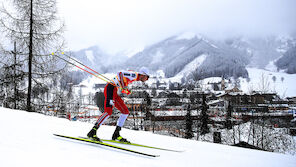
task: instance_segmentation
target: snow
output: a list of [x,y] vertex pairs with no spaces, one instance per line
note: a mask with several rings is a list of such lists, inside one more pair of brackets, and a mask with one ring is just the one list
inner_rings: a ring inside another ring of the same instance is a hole
[[276,66],[274,63],[276,62],[274,61],[270,61],[269,64],[264,68],[269,71],[276,72],[278,68]]
[[[250,80],[248,81],[244,78],[239,78],[240,82],[240,88],[243,92],[244,93],[249,93],[252,91],[263,91],[261,90],[262,84],[262,75],[266,82],[266,88],[267,92],[272,93],[277,93],[281,98],[290,97],[296,96],[296,89],[295,85],[296,81],[296,74],[288,74],[282,71],[278,72],[275,72],[271,62],[268,67],[269,70],[254,68],[246,68],[248,72]],[[181,79],[192,72],[192,69],[196,69],[194,68],[205,59],[206,55],[201,55],[204,57],[199,57],[197,58],[191,63],[184,67],[184,69],[174,77],[166,79],[171,81],[172,82],[181,82]],[[222,78],[220,77],[210,77],[202,80],[201,83],[203,84],[204,88],[208,87],[209,88],[212,86],[206,84],[213,83],[217,83],[221,82]],[[275,78],[275,81],[272,79]]]
[[182,76],[190,74],[189,71],[192,71],[193,69],[197,69],[206,59],[208,55],[204,54],[203,54],[199,56],[185,66],[182,71],[181,71],[176,75],[179,76],[177,75],[182,75]]
[[203,54],[197,57],[192,61],[185,66],[184,67],[178,74],[173,77],[172,77],[168,79],[172,82],[181,82],[181,80],[182,78],[187,76],[188,75],[192,72],[193,72],[193,70],[198,68],[204,61],[207,57],[209,55]]
[[153,55],[151,63],[152,64],[156,63],[161,62],[161,61],[164,56],[164,55],[161,50],[158,50],[155,55]]
[[206,78],[202,80],[203,82],[203,84],[216,83],[218,83],[222,81],[222,78],[220,77],[208,77],[210,78]]
[[[293,156],[247,149],[197,141],[153,134],[149,132],[130,130],[123,128],[121,134],[125,137],[136,143],[140,143],[153,146],[181,150],[185,152],[171,152],[131,146],[124,146],[124,147],[141,151],[147,153],[161,155],[156,158],[147,157],[113,149],[91,144],[59,138],[52,135],[54,133],[75,136],[81,136],[86,134],[94,124],[82,122],[72,122],[65,119],[47,116],[36,113],[32,113],[4,108],[0,108],[0,130],[1,134],[0,143],[0,166],[7,167],[14,167],[18,166],[27,167],[37,167],[41,166],[46,167],[61,166],[82,167],[80,166],[131,167],[155,167],[160,166],[181,167],[194,167],[198,166],[205,167],[212,167],[216,166],[223,167],[235,166],[246,167],[256,166],[265,167],[294,167],[296,163],[296,158]],[[98,131],[98,135],[103,138],[110,138],[115,128],[112,126],[102,126]]]
[[185,39],[188,40],[192,39],[197,36],[195,33],[191,32],[185,32],[176,37],[176,40],[181,40]]
[[214,48],[219,49],[218,47],[207,40],[208,39],[202,38],[202,40]]
[[[262,74],[267,81],[267,89],[272,92],[277,92],[280,97],[291,97],[296,95],[296,89],[295,85],[296,81],[296,74],[289,74],[282,72],[276,72],[268,71],[263,69],[251,68],[247,68],[247,70],[249,74],[250,82],[248,82],[244,79],[241,79],[241,89],[245,92],[247,92],[251,90],[255,90],[260,91],[260,87],[262,78]],[[272,78],[272,77],[275,76],[276,80],[274,82]]]
[[94,63],[94,58],[93,51],[91,50],[86,50],[85,53],[87,57],[87,59],[91,61],[93,65]]
[[146,48],[144,46],[140,46],[135,48],[129,49],[127,50],[122,53],[124,55],[129,58],[130,58],[136,54],[141,52]]

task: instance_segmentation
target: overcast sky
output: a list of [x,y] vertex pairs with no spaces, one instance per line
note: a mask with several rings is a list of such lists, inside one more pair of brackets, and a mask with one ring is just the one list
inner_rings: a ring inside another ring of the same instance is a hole
[[296,31],[296,0],[58,0],[59,16],[65,21],[66,27],[65,36],[70,50],[77,50],[94,45],[98,45],[107,52],[112,53],[128,49],[141,48],[159,41],[173,35],[179,34],[183,32],[191,32],[203,34],[215,38],[222,38],[239,35],[252,36],[261,36],[282,34],[285,35]]

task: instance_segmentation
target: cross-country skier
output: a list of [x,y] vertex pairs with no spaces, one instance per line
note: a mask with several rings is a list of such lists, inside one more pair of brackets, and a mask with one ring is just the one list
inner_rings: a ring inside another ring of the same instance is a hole
[[90,139],[98,141],[102,141],[97,137],[96,132],[97,134],[97,129],[107,120],[112,113],[113,106],[115,106],[119,111],[120,109],[121,114],[117,122],[117,124],[114,134],[113,132],[112,140],[114,140],[122,142],[129,142],[128,140],[122,137],[121,137],[119,133],[129,113],[128,109],[121,98],[117,93],[118,88],[120,88],[122,92],[128,95],[131,93],[127,88],[128,85],[134,81],[140,81],[144,82],[148,80],[149,78],[149,71],[146,67],[142,67],[139,71],[140,72],[126,71],[118,72],[116,76],[113,80],[113,83],[109,83],[105,86],[104,91],[105,100],[104,103],[104,113],[102,113],[99,117],[94,126],[87,135]]

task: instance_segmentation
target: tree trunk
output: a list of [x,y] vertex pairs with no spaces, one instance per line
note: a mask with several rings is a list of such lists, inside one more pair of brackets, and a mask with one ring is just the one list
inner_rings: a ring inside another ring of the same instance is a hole
[[32,81],[32,66],[33,50],[33,0],[31,0],[30,3],[31,3],[30,6],[31,6],[30,11],[30,33],[29,50],[29,56],[28,67],[29,69],[28,74],[28,86],[27,103],[27,111],[31,112],[32,111],[31,106],[31,97]]
[[14,52],[13,50],[14,58],[14,70],[13,68],[14,74],[13,78],[14,86],[14,109],[17,109],[17,97],[18,99],[17,92],[16,73],[17,60],[16,55],[17,55],[16,48],[16,42],[14,42]]

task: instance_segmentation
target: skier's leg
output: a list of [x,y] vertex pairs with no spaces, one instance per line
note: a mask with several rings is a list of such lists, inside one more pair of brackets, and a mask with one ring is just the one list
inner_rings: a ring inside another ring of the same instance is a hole
[[119,118],[118,117],[117,126],[122,127],[123,127],[124,124],[126,119],[127,119],[128,115],[129,114],[121,114]]
[[106,120],[110,117],[109,116],[108,112],[105,111],[102,115],[100,115],[99,119],[96,121],[95,126],[97,129],[101,126],[99,125],[102,125],[105,121]]
[[125,121],[129,114],[129,111],[126,105],[125,105],[123,100],[122,100],[120,96],[116,96],[115,99],[115,106],[119,111],[120,109],[121,114],[117,122],[117,126],[121,127],[123,126]]
[[117,140],[123,142],[130,142],[124,138],[121,137],[119,133],[127,118],[129,113],[128,109],[124,103],[124,101],[119,97],[121,96],[116,96],[115,101],[115,107],[121,111],[121,114],[117,122],[117,126],[114,133],[112,137],[112,140]]
[[105,99],[104,104],[105,112],[102,114],[101,114],[99,118],[96,122],[94,126],[91,130],[87,135],[91,139],[100,141],[100,140],[96,135],[97,130],[109,117],[112,113],[113,105],[114,89],[115,91],[114,86],[110,85],[112,84],[107,84],[104,90]]

